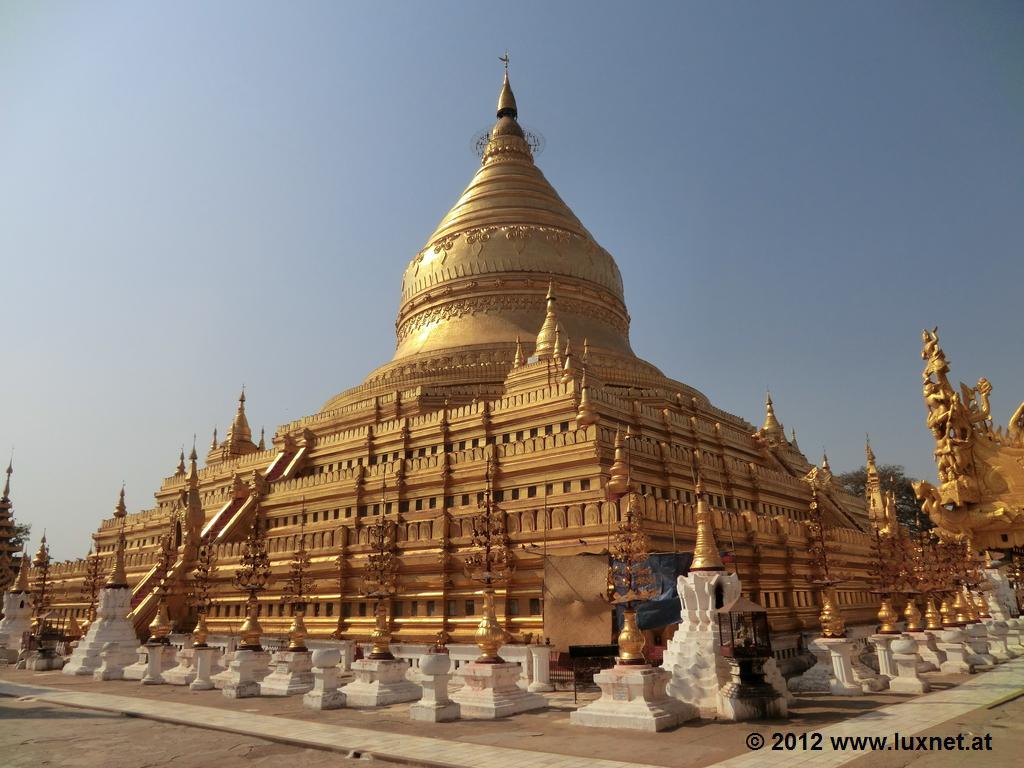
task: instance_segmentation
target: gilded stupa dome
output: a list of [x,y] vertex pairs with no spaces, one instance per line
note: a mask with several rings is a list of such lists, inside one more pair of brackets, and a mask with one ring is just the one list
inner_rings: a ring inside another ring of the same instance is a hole
[[[518,109],[506,72],[498,102],[497,122],[489,133],[480,166],[466,188],[404,271],[396,326],[397,346],[393,359],[370,374],[360,392],[421,384],[443,386],[500,385],[513,363],[519,339],[526,356],[534,354],[537,335],[545,321],[549,286],[557,297],[558,323],[562,345],[571,340],[580,349],[585,340],[590,352],[591,370],[606,384],[644,388],[661,387],[669,383],[657,368],[635,357],[629,342],[630,317],[625,304],[621,274],[611,254],[600,246],[540,171],[518,118]],[[325,405],[325,410],[339,406],[351,392],[337,396]],[[672,382],[671,386],[702,397],[694,390]]]

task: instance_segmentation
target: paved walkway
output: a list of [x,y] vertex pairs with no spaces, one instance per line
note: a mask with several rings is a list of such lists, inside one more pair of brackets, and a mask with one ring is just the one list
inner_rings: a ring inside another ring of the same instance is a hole
[[[817,768],[834,768],[869,754],[864,750],[832,751],[830,737],[857,736],[887,736],[891,739],[895,733],[905,736],[917,734],[983,707],[987,707],[1024,694],[1024,657],[999,665],[992,671],[976,675],[960,685],[918,697],[902,703],[884,707],[818,730],[822,735],[822,751],[772,751],[770,735],[773,729],[769,727],[754,727],[752,731],[764,734],[768,742],[765,748],[719,762],[713,768],[758,768],[784,765],[788,768],[812,764]],[[959,758],[964,764],[993,765],[990,754],[972,755],[968,751]],[[951,729],[947,735],[955,736],[957,732]]]
[[[448,768],[497,768],[515,764],[519,768],[656,768],[639,763],[614,761],[364,729],[332,723],[317,723],[291,718],[135,697],[75,691],[0,681],[0,695],[29,696],[47,703],[104,711],[124,713],[149,719],[271,739],[299,746],[321,748],[352,755],[359,753],[390,761]],[[896,732],[906,736],[917,734],[982,707],[987,707],[1024,692],[1024,659],[1018,659],[979,675],[955,687],[877,709],[818,730],[823,736],[823,751],[771,751],[771,732],[790,730],[781,725],[751,724],[750,731],[765,734],[768,746],[715,764],[724,768],[750,768],[785,764],[789,768],[813,762],[813,766],[835,767],[864,756],[865,751],[831,751],[830,736],[890,736]],[[672,733],[649,735],[653,739],[672,739]]]

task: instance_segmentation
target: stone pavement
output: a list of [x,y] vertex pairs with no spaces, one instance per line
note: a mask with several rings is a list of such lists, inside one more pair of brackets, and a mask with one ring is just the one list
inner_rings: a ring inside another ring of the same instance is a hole
[[[425,728],[408,720],[407,704],[373,711],[343,709],[325,713],[306,711],[297,700],[246,699],[243,704],[226,700],[217,692],[193,692],[173,686],[142,686],[132,683],[99,683],[52,673],[37,674],[4,670],[0,678],[0,695],[33,697],[41,702],[114,712],[270,739],[299,747],[316,747],[346,754],[358,753],[407,764],[461,768],[488,768],[509,763],[526,768],[643,768],[647,766],[753,766],[787,764],[839,765],[866,755],[862,752],[832,752],[827,745],[827,735],[885,735],[897,731],[907,736],[946,723],[942,736],[959,733],[949,721],[1017,693],[1024,693],[1024,663],[1024,659],[1001,665],[991,672],[967,678],[945,678],[946,689],[915,699],[883,693],[846,700],[827,696],[801,698],[791,720],[772,723],[692,723],[659,735],[583,729],[567,725],[566,710],[573,708],[571,694],[552,696],[553,711],[487,723],[463,722]],[[743,740],[748,733],[817,731],[826,737],[826,752],[775,752],[768,748],[748,753]],[[953,760],[943,765],[962,764],[964,756],[946,753]],[[995,765],[985,759],[974,764]]]

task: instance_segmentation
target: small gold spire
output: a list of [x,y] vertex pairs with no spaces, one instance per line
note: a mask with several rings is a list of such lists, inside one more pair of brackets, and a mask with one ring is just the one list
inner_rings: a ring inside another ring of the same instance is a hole
[[561,370],[563,365],[561,335],[561,326],[556,324],[555,332],[554,347],[552,351],[552,357],[556,370]]
[[697,503],[696,518],[697,526],[694,553],[690,571],[724,571],[725,569],[720,556],[717,543],[715,539],[711,511],[707,505],[701,482],[698,478],[695,491],[698,499]]
[[583,345],[583,349],[581,359],[581,363],[585,368],[589,362],[589,341],[587,337],[584,337]]
[[260,439],[257,447],[260,452],[266,450],[265,439],[265,429],[261,426],[260,435]]
[[517,334],[516,342],[515,355],[513,363],[513,368],[516,369],[523,366],[525,359],[523,355],[523,351],[520,337]]
[[125,488],[122,484],[114,513],[114,518],[119,519],[124,518],[127,513],[125,499]]
[[105,588],[128,588],[128,583],[125,571],[125,549],[126,538],[122,527],[118,534],[115,547],[114,565],[105,583]]
[[10,495],[10,478],[13,471],[12,465],[13,461],[13,457],[12,457],[5,471],[6,477],[2,493],[0,495],[0,499],[8,502]]
[[589,425],[594,424],[598,421],[598,416],[591,401],[589,393],[589,386],[587,380],[586,370],[584,369],[581,379],[581,391],[580,402],[577,413],[576,420],[577,428]]
[[502,88],[498,99],[496,117],[501,118],[507,116],[514,119],[518,117],[517,107],[514,95],[510,85],[508,74],[508,61],[507,56],[503,60],[505,63],[505,70]]
[[546,298],[546,312],[545,319],[536,339],[535,354],[539,359],[550,359],[556,350],[556,337],[558,326],[557,316],[555,306],[556,299],[553,281],[550,281]]
[[823,455],[821,468],[826,471],[830,472],[830,468],[828,459],[827,452],[823,451]]
[[23,549],[20,561],[19,573],[16,582],[10,591],[17,593],[29,593],[29,572],[30,560],[27,555],[27,550]]
[[776,436],[780,435],[784,438],[784,431],[782,426],[775,415],[772,398],[770,392],[766,395],[765,408],[765,418],[761,430],[767,434]]
[[836,607],[827,591],[824,591],[822,597],[822,609],[819,615],[819,621],[821,626],[822,636],[826,638],[843,638],[846,634],[846,630],[845,623],[839,611]]
[[799,452],[800,450],[797,440],[797,435],[794,427],[791,430],[791,438],[790,442],[791,446],[795,451]]
[[216,425],[213,430],[213,435],[211,444],[210,449],[215,451],[218,446],[218,431]]
[[614,497],[623,496],[629,489],[630,483],[628,463],[626,459],[624,441],[620,430],[617,426],[614,441],[614,460],[610,470],[610,477],[607,487],[609,494]]
[[561,384],[567,384],[575,378],[576,372],[576,367],[573,359],[571,347],[571,340],[567,338],[565,346],[564,357],[564,362],[562,368],[563,371],[561,379]]
[[181,475],[185,474],[186,469],[184,452],[183,445],[179,455],[179,462],[176,469],[176,475]]

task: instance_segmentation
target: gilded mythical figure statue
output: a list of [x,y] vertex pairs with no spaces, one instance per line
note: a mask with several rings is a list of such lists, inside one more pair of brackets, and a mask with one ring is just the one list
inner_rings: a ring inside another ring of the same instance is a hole
[[[989,398],[993,387],[987,379],[981,377],[973,388],[961,383],[958,393],[950,383],[948,376],[950,366],[939,344],[938,329],[923,332],[921,358],[926,361],[922,376],[923,396],[928,411],[927,425],[935,441],[934,455],[939,483],[938,488],[927,482],[915,483],[915,492],[924,509],[936,525],[952,534],[968,535],[975,531],[1002,533],[1016,527],[1024,535],[1024,403],[1015,411],[1005,432],[992,426]],[[988,543],[998,546],[1009,542],[1009,537]]]

